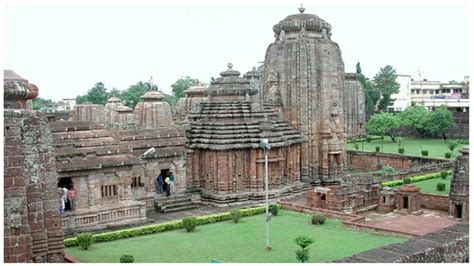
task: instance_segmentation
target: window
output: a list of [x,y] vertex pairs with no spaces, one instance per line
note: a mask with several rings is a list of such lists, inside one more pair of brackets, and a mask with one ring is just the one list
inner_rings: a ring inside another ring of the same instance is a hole
[[117,186],[115,185],[108,185],[104,186],[101,186],[101,193],[102,197],[110,197],[117,196],[118,194],[117,190]]
[[133,177],[131,187],[134,188],[139,187],[143,187],[144,185],[144,183],[142,183],[141,176],[137,176],[139,177]]

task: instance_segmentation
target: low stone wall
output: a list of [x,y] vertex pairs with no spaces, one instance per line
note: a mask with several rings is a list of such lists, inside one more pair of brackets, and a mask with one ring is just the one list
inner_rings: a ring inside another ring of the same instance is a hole
[[469,258],[469,229],[468,224],[458,224],[448,228],[432,233],[427,234],[407,241],[403,243],[392,244],[360,253],[349,257],[333,261],[333,263],[442,263],[453,263],[468,262]]
[[423,194],[420,194],[420,204],[422,208],[444,211],[448,212],[449,210],[449,197],[440,195],[425,194],[421,193]]
[[387,165],[392,167],[398,170],[404,170],[417,167],[426,166],[442,166],[452,164],[452,161],[448,160],[404,155],[374,152],[356,151],[347,151],[347,167],[351,169],[370,171],[379,170],[383,166]]

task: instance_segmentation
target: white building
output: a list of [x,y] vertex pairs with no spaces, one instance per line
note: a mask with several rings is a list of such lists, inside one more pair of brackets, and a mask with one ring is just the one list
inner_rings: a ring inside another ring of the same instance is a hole
[[411,76],[409,75],[398,75],[396,79],[396,80],[400,85],[399,92],[396,94],[391,95],[391,99],[394,99],[393,105],[388,107],[390,109],[389,110],[398,112],[403,111],[403,110],[411,105]]

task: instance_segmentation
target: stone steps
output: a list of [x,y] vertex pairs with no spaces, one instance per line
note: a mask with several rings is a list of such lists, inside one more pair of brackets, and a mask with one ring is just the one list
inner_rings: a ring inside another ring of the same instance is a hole
[[197,208],[197,206],[191,201],[191,197],[188,195],[175,195],[173,196],[161,198],[155,198],[155,207],[156,211],[164,213],[176,212],[181,211],[193,209]]

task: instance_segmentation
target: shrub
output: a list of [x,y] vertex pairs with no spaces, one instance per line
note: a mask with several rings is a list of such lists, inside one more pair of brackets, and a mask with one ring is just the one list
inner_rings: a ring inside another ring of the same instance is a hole
[[196,217],[186,217],[182,219],[182,221],[183,225],[187,232],[192,232],[194,231],[196,227],[198,222]]
[[[412,184],[413,183],[436,178],[440,178],[441,176],[441,172],[437,172],[439,173],[435,173],[418,176],[413,177],[409,178]],[[387,186],[389,187],[393,187],[398,186],[403,184],[404,180],[398,179],[400,180],[396,180],[384,182],[382,184],[383,187]],[[450,173],[451,175],[451,171],[447,171],[448,176]]]
[[242,214],[240,210],[239,209],[235,209],[230,212],[230,215],[234,223],[238,223],[242,216]]
[[410,184],[411,183],[411,179],[409,178],[404,178],[403,180],[403,184]]
[[448,176],[448,172],[447,171],[443,171],[440,173],[440,177],[443,179],[446,179]]
[[370,143],[372,139],[370,136],[367,136],[366,138],[366,142]]
[[306,263],[309,259],[309,250],[305,249],[295,250],[296,256],[298,261],[302,263]]
[[321,225],[325,223],[326,217],[322,214],[315,214],[313,215],[311,220],[312,224],[317,225]]
[[401,147],[402,147],[402,139],[400,138],[398,138],[398,146]]
[[359,146],[357,142],[355,145],[354,143],[354,148],[357,150],[359,150]]
[[273,216],[277,216],[278,214],[278,205],[274,204],[270,204],[272,205],[269,205],[269,211],[272,215]]
[[446,187],[446,184],[444,183],[437,183],[436,187],[438,191],[444,191]]
[[296,254],[297,260],[303,263],[308,261],[309,259],[309,251],[308,247],[313,243],[314,243],[314,239],[304,236],[299,236],[293,241],[302,249],[295,252]]
[[422,150],[421,153],[423,156],[428,156],[429,152],[428,150]]
[[376,152],[379,152],[380,150],[380,146],[376,146],[375,148]]
[[398,149],[398,153],[400,154],[404,154],[405,153],[405,149],[402,147]]
[[458,146],[458,142],[454,141],[449,141],[448,144],[448,148],[452,151]]
[[451,154],[452,153],[449,152],[445,153],[445,157],[446,159],[450,159],[451,158]]
[[120,263],[133,263],[134,261],[134,257],[131,255],[122,255],[120,258]]
[[77,243],[82,249],[86,250],[91,246],[94,241],[92,234],[88,233],[81,233],[76,236],[77,242]]

